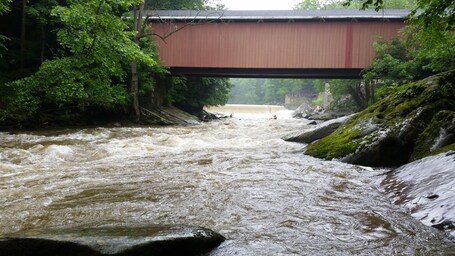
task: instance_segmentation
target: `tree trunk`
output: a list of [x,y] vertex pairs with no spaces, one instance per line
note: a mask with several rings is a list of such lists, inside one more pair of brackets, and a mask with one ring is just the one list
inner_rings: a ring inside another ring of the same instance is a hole
[[360,110],[365,109],[368,105],[368,96],[366,95],[364,95],[364,93],[362,89],[362,85],[360,83],[356,85],[352,85],[348,86],[348,91],[357,106]]
[[22,0],[22,4],[21,23],[21,28],[20,47],[20,70],[23,71],[25,67],[25,55],[26,27],[26,14],[27,0]]
[[46,39],[46,35],[44,22],[41,21],[40,23],[41,31],[41,44],[40,59],[40,63],[43,63],[44,61],[45,49]]
[[[138,73],[138,66],[136,61],[132,61],[131,66],[131,91],[133,99],[133,109],[137,123],[140,121],[140,107],[138,93],[139,82]],[[134,28],[137,33],[134,38],[134,42],[139,45],[139,40],[141,36],[142,30],[142,18],[144,7],[144,2],[138,6],[134,6]]]

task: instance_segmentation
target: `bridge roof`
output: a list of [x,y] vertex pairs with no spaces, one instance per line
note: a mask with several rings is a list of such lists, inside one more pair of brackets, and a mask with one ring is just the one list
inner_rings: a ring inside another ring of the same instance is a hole
[[247,11],[213,10],[147,10],[145,13],[149,20],[160,20],[164,21],[169,20],[187,22],[185,21],[209,20],[213,22],[240,21],[240,22],[263,21],[275,22],[278,21],[314,21],[365,20],[404,20],[410,14],[410,10],[398,9],[385,9],[377,12],[372,10],[338,9],[334,10],[279,10],[265,11],[261,10]]

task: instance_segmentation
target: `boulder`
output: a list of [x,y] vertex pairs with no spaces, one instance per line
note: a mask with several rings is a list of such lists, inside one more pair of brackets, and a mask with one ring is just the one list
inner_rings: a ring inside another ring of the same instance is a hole
[[429,155],[446,151],[455,148],[454,137],[455,88],[453,82],[455,78],[455,70],[436,75],[420,81],[410,83],[397,89],[390,96],[355,115],[330,135],[309,145],[306,150],[305,154],[324,159],[339,159],[345,162],[368,166],[390,167],[402,165]]
[[414,147],[414,150],[411,156],[411,160],[414,160],[422,158],[430,154],[434,154],[440,152],[445,151],[448,149],[455,149],[455,111],[441,111],[434,116],[430,123],[426,128],[419,136]]
[[322,111],[317,111],[307,116],[306,118],[310,120],[316,120],[325,121],[334,119],[349,115],[353,114],[355,112],[349,111],[339,111],[329,110],[326,110]]
[[313,113],[315,110],[311,103],[307,98],[292,114],[292,117],[297,118],[305,118],[309,115]]
[[310,143],[317,140],[325,137],[329,135],[335,131],[339,127],[348,120],[350,116],[342,117],[321,123],[315,127],[298,134],[291,134],[284,137],[283,136],[283,140],[288,141],[304,143]]
[[455,187],[455,151],[449,151],[447,152],[424,158],[405,165],[388,174],[381,184],[385,189],[386,193],[391,197],[395,204],[402,204],[409,209],[413,217],[419,220],[426,225],[447,231],[451,236],[455,237],[455,190],[452,189]]
[[226,239],[219,234],[211,230],[199,227],[180,225],[182,226],[152,226],[142,227],[126,226],[91,228],[80,228],[26,231],[4,236],[0,240],[0,255],[17,256],[46,256],[44,255],[87,256],[116,255],[120,256],[150,255],[196,255],[210,250],[216,247]]

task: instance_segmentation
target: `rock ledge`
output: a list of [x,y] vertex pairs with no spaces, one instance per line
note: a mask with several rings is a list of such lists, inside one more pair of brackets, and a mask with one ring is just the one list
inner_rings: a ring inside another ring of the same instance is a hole
[[92,228],[80,228],[26,231],[0,237],[0,255],[17,256],[39,256],[44,255],[87,256],[115,255],[122,256],[145,255],[193,255],[211,250],[221,244],[225,239],[223,236],[211,230],[199,227],[180,225],[181,226],[156,226],[138,227],[124,226]]

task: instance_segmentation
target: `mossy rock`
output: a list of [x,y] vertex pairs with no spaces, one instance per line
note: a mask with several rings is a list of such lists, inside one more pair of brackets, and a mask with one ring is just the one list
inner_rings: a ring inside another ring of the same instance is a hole
[[[430,140],[435,141],[439,135],[437,134],[441,127],[445,127],[444,131],[453,133],[453,117],[447,113],[455,111],[455,87],[453,83],[455,79],[455,70],[436,75],[420,81],[410,83],[401,87],[388,97],[352,117],[349,121],[332,134],[308,146],[305,154],[324,159],[339,159],[345,162],[369,166],[381,166],[386,167],[403,165],[411,160],[415,160],[428,155],[429,149],[421,144],[427,144],[427,138],[430,134]],[[454,138],[449,136],[437,149],[440,153],[443,147],[448,150]]]
[[410,160],[414,160],[433,155],[450,150],[455,150],[455,112],[453,111],[443,110],[436,114],[424,131],[420,134],[416,142],[413,153]]

